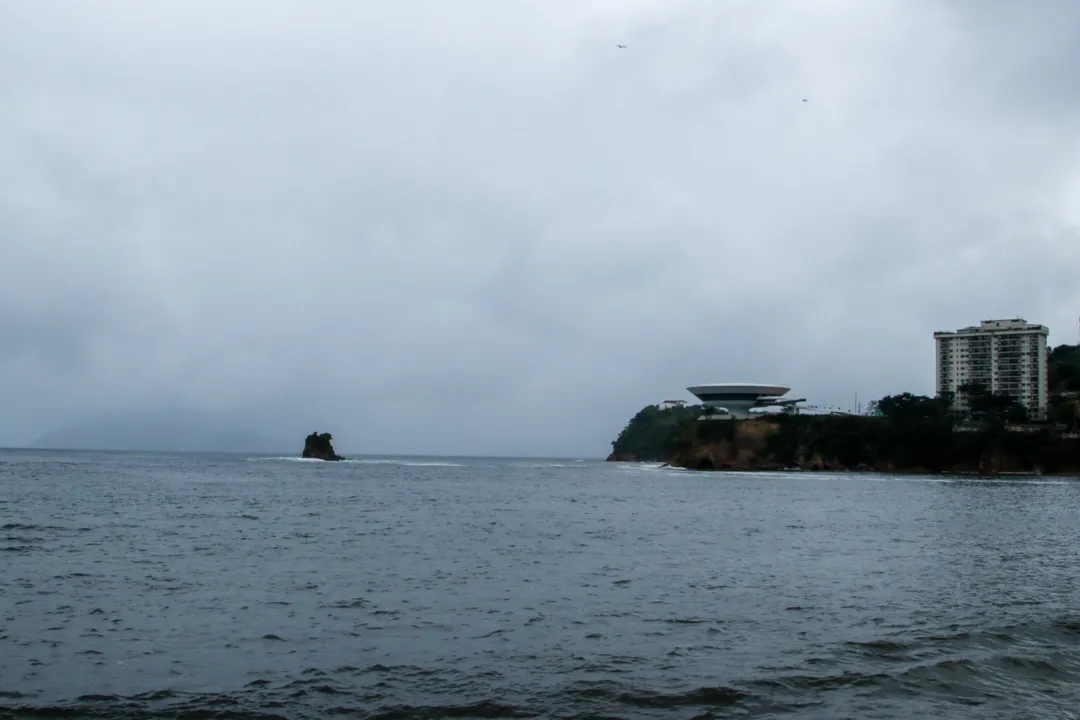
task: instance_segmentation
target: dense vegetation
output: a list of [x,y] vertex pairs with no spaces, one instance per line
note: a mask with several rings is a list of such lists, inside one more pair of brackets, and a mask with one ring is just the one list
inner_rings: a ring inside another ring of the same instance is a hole
[[[1060,433],[1078,427],[1077,396],[1080,392],[1080,346],[1060,346],[1052,351],[1049,365],[1052,397],[1047,424],[1030,424],[1025,410],[1006,395],[991,393],[979,385],[961,388],[965,404],[948,395],[933,398],[906,393],[885,397],[873,404],[868,416],[779,414],[751,423],[723,420],[698,421],[708,410],[699,404],[662,410],[655,406],[646,407],[633,418],[613,444],[613,459],[636,459],[705,467],[754,465],[787,467],[812,465],[842,468],[980,472],[1019,471],[1071,472],[1080,469],[1080,444]],[[751,437],[751,424],[760,437]]]
[[689,421],[696,420],[704,412],[704,405],[680,406],[662,410],[656,405],[649,405],[637,413],[622,431],[613,443],[613,456],[644,461],[664,461],[670,454],[672,449],[671,444],[679,428]]
[[1080,393],[1080,345],[1061,345],[1052,349],[1049,355],[1049,378],[1050,394],[1057,395],[1068,393]]
[[1066,472],[1074,470],[1080,462],[1080,444],[1066,440],[1050,427],[1009,431],[1007,420],[1015,408],[1006,406],[982,412],[982,422],[961,425],[946,401],[906,394],[881,399],[877,416],[781,416],[775,420],[776,428],[767,439],[763,454],[766,459],[782,465],[804,465],[810,462],[840,468],[983,472],[1018,471]]
[[1048,421],[1059,424],[1075,430],[1080,424],[1080,345],[1061,345],[1052,349],[1049,358],[1049,380],[1050,400],[1048,408]]

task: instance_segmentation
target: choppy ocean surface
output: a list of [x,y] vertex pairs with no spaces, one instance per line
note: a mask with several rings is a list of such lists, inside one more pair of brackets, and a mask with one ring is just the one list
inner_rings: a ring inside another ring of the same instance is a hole
[[388,459],[337,464],[247,457],[0,451],[0,717],[187,718],[447,717],[1080,718],[1080,482],[1068,480],[973,480],[817,474],[698,474],[642,466],[569,461]]

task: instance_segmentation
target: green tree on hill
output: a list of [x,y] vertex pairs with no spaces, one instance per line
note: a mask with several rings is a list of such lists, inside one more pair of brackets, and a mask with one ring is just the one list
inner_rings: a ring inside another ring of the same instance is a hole
[[1047,418],[1049,422],[1074,430],[1080,425],[1080,345],[1060,345],[1050,351],[1048,365],[1048,381],[1050,396],[1047,411]]
[[667,459],[670,444],[678,433],[679,428],[689,421],[696,421],[703,413],[704,408],[700,405],[688,406],[678,406],[662,410],[656,405],[648,405],[634,416],[612,444],[614,455],[634,456],[643,461],[663,461]]
[[1008,394],[991,392],[984,384],[967,384],[960,387],[960,392],[967,400],[970,418],[977,421],[985,422],[996,427],[1003,426],[1007,423],[1023,423],[1029,420],[1027,410]]
[[1049,390],[1051,394],[1074,393],[1080,393],[1080,345],[1059,345],[1051,350],[1048,360]]
[[951,398],[947,396],[934,398],[916,395],[908,392],[897,395],[886,396],[877,401],[871,403],[871,414],[882,417],[894,422],[914,422],[932,420],[937,420],[949,414],[951,410]]

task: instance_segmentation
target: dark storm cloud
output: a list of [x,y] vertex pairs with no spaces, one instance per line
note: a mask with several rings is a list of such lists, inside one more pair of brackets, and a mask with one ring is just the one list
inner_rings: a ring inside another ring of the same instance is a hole
[[245,415],[259,428],[284,437],[330,427],[344,449],[378,452],[601,454],[632,412],[698,382],[741,379],[784,382],[818,403],[843,404],[901,390],[932,391],[932,331],[1015,314],[1052,326],[1054,342],[1075,341],[1080,208],[1076,67],[1080,13],[1067,3],[825,2],[402,2],[389,4],[261,2],[157,4],[0,2],[0,394],[0,437],[21,443],[65,421],[107,413],[175,408]]

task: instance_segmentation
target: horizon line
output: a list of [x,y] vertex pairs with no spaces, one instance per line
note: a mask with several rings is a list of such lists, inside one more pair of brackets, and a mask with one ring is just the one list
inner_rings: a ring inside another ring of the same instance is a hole
[[[149,453],[179,455],[216,455],[297,458],[301,457],[300,453],[288,454],[283,451],[227,450],[192,450],[93,448],[32,447],[34,446],[0,446],[0,451],[61,452],[114,453]],[[537,455],[449,453],[445,454],[419,453],[352,453],[347,450],[339,450],[347,459],[382,458],[442,458],[465,459],[511,459],[534,460],[603,460],[606,456]]]

